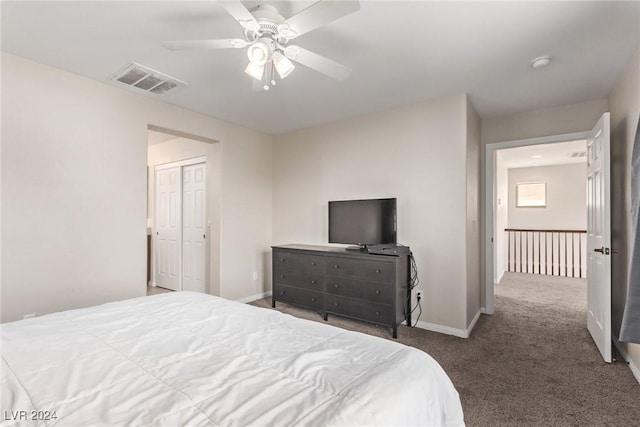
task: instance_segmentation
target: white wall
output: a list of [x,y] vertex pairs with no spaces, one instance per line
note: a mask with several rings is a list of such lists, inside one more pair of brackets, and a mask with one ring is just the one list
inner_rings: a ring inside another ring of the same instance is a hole
[[[207,224],[211,224],[207,231],[207,248],[206,253],[209,260],[206,269],[207,276],[206,291],[214,295],[220,295],[220,234],[221,162],[221,143],[207,143],[183,137],[179,137],[166,142],[149,146],[147,162],[148,168],[148,208],[147,217],[153,221],[155,202],[155,166],[202,156],[206,158],[206,205]],[[152,240],[152,281],[155,264],[155,249]]]
[[466,328],[468,328],[479,313],[480,307],[480,236],[479,213],[479,173],[480,129],[480,118],[467,96],[467,106],[466,117],[467,121],[466,150],[466,250],[467,310]]
[[[612,185],[612,247],[622,250],[617,257],[612,257],[612,313],[613,333],[616,338],[619,334],[627,290],[627,270],[629,266],[632,243],[632,239],[627,238],[627,234],[631,229],[631,155],[636,129],[640,115],[640,48],[633,56],[611,92],[609,98],[611,117]],[[628,354],[636,370],[635,374],[640,382],[640,344],[622,343],[622,347]]]
[[328,241],[327,220],[327,201],[332,200],[389,197],[398,198],[398,242],[412,247],[420,274],[420,287],[424,292],[422,320],[463,330],[467,326],[466,251],[466,167],[467,161],[466,96],[461,95],[303,130],[277,137],[274,143],[274,193],[273,230],[274,244],[299,243],[326,245]]
[[593,127],[603,113],[607,111],[608,103],[607,99],[602,99],[573,104],[523,112],[507,116],[482,120],[481,134],[483,144],[494,142],[499,142],[553,135],[565,134],[589,130]]
[[29,313],[40,314],[144,295],[146,279],[146,180],[147,126],[151,125],[222,141],[221,296],[240,298],[270,289],[269,274],[261,274],[259,282],[252,282],[252,272],[268,269],[264,262],[271,240],[271,137],[133,93],[11,55],[2,53],[2,321],[16,320]]
[[[548,166],[517,168],[508,168],[508,228],[569,230],[586,230],[587,215],[586,204],[586,164],[565,164]],[[516,184],[528,182],[546,182],[547,200],[546,207],[516,207]]]
[[504,273],[507,269],[506,261],[507,251],[505,241],[505,234],[504,230],[508,228],[508,208],[509,204],[508,199],[508,169],[503,158],[504,156],[501,151],[496,151],[495,169],[496,205],[494,210],[496,235],[494,236],[495,252],[495,263],[496,267],[494,271],[494,283],[499,283]]

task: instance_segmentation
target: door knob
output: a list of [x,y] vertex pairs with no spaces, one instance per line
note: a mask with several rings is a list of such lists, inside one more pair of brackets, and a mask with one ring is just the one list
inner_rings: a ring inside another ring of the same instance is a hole
[[604,254],[604,252],[605,248],[603,247],[601,248],[597,248],[593,250],[596,252],[598,252]]

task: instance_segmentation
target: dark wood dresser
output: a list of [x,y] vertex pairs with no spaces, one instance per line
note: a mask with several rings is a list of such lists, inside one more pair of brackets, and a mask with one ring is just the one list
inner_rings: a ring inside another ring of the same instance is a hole
[[393,328],[393,338],[397,338],[397,326],[406,319],[408,324],[412,324],[409,307],[410,295],[408,288],[410,269],[409,255],[392,256],[368,254],[356,251],[348,251],[343,248],[292,244],[293,245],[273,246],[273,280],[272,307],[279,301],[302,306],[320,311],[326,321],[328,314],[337,314]]

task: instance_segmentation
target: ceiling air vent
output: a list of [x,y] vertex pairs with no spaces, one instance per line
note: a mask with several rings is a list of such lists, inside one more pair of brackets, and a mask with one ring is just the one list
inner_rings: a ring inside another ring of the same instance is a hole
[[579,158],[586,157],[586,153],[585,151],[581,151],[579,152],[573,152],[569,154],[569,157],[574,158]]
[[160,96],[178,87],[186,85],[187,83],[157,71],[133,62],[112,77],[111,80],[140,90]]

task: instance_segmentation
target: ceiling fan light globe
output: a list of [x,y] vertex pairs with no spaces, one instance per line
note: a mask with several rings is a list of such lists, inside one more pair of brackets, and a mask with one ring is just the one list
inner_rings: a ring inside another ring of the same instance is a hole
[[263,65],[267,62],[269,54],[269,48],[265,43],[261,42],[257,42],[248,47],[247,53],[249,60],[253,63],[257,65]]
[[279,76],[283,79],[289,75],[295,68],[294,64],[285,56],[279,52],[275,52],[273,56],[273,62],[277,72]]
[[250,61],[245,70],[245,73],[249,75],[253,78],[257,80],[262,80],[262,78],[264,71],[264,67],[263,65],[259,65],[252,62],[251,63]]

